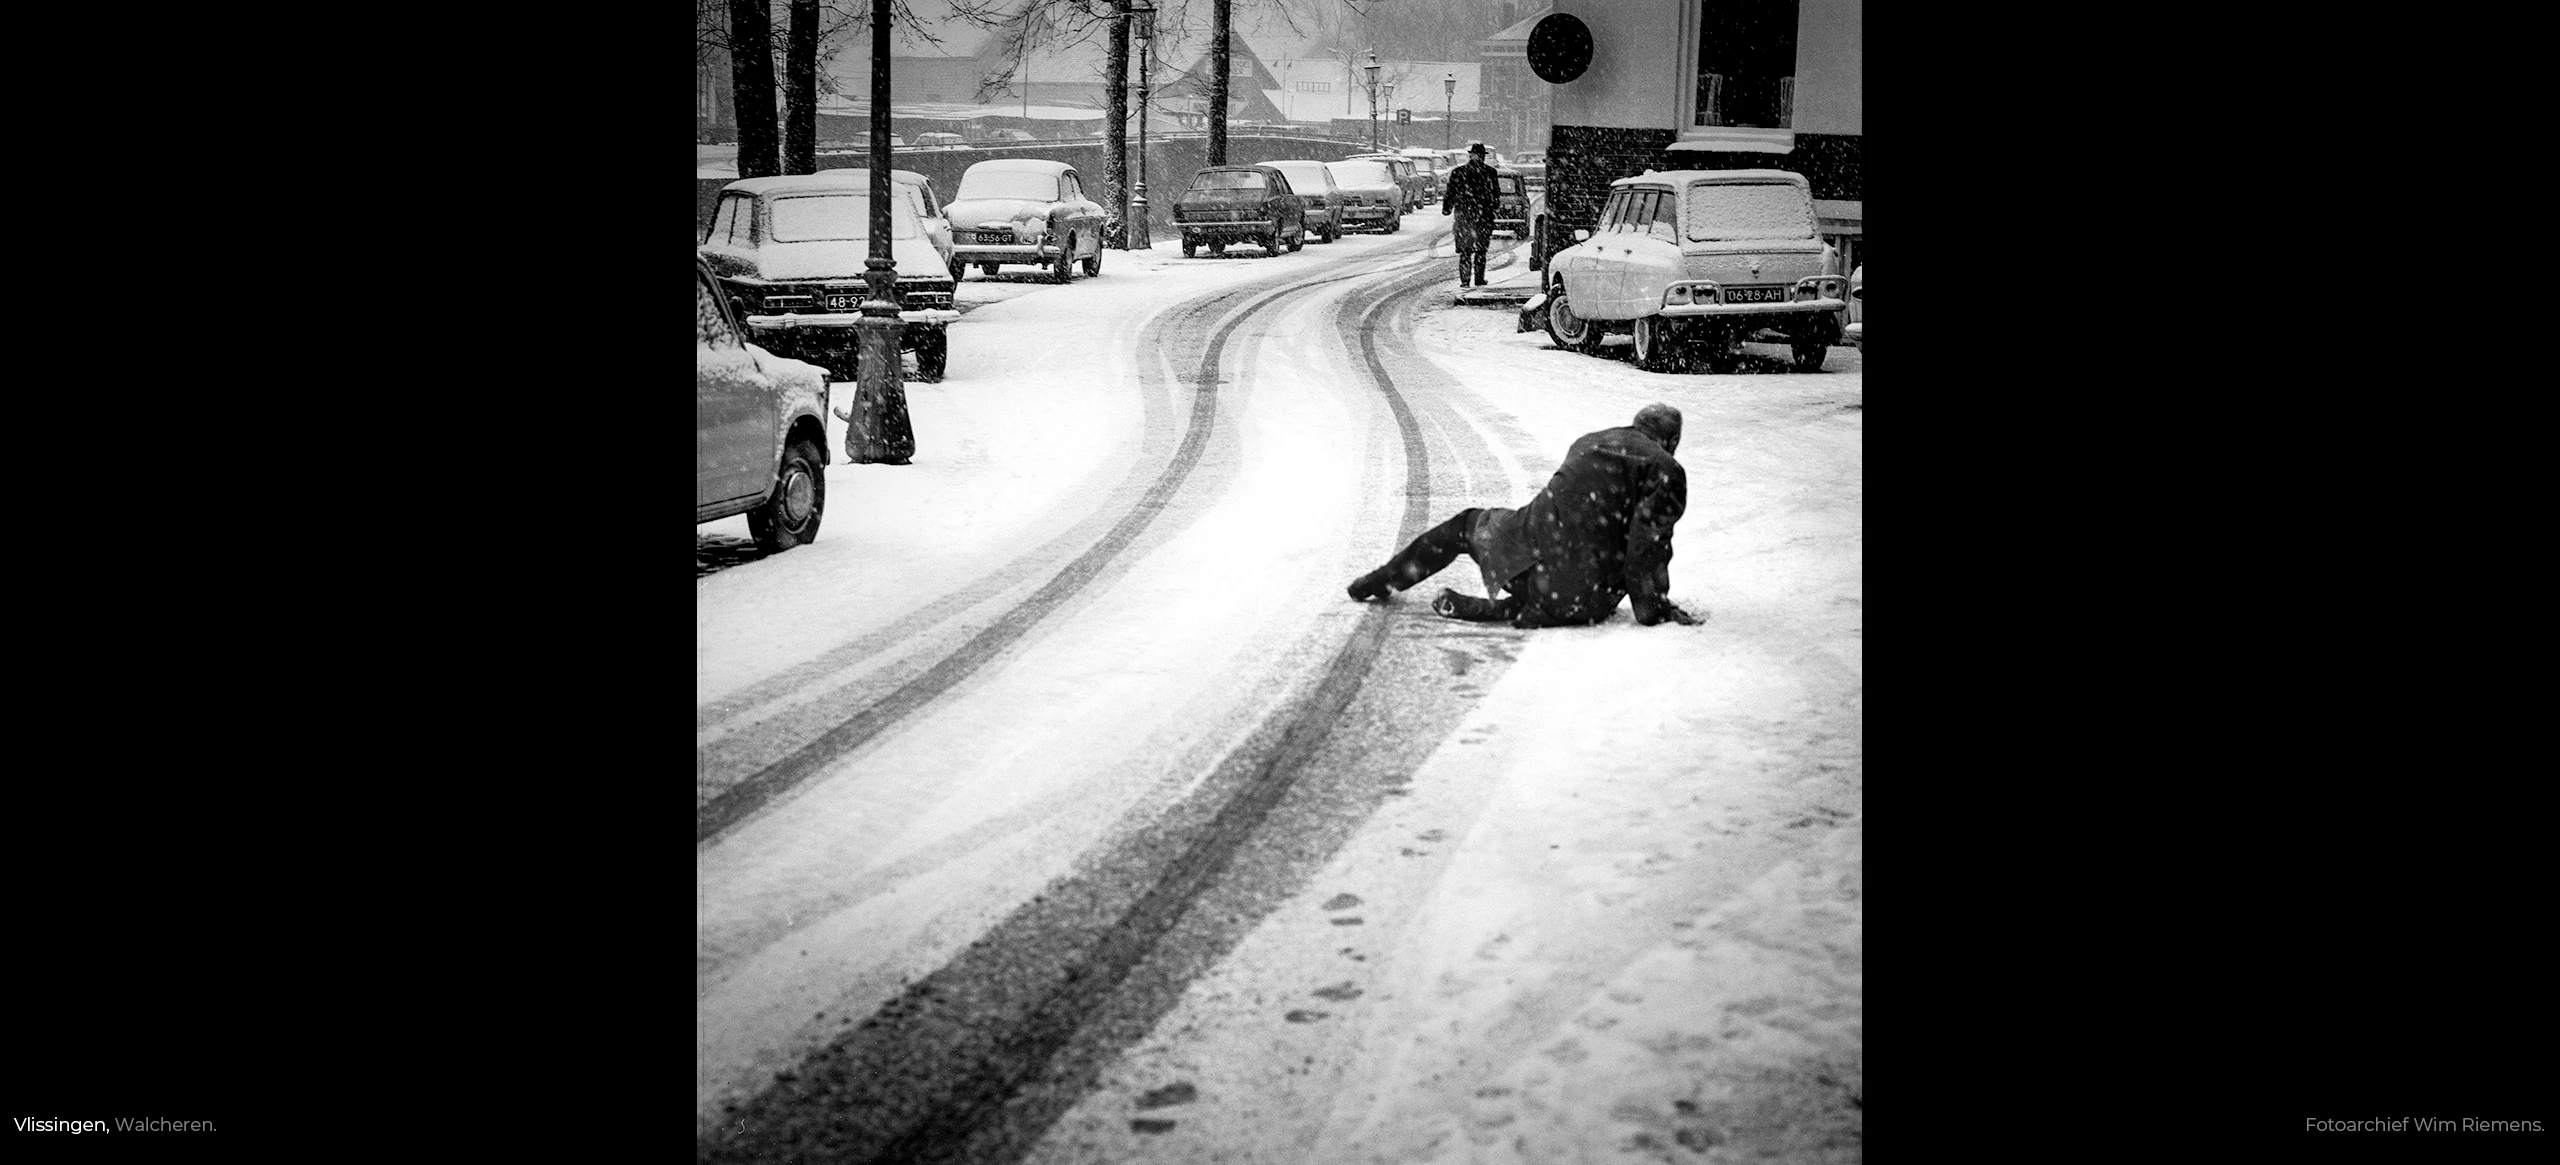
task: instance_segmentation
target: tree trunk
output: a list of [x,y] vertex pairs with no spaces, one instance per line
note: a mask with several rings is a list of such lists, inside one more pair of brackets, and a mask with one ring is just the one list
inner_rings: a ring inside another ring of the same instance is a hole
[[1208,112],[1207,164],[1212,166],[1226,165],[1227,115],[1230,87],[1231,0],[1215,0],[1213,8],[1213,36],[1212,63],[1214,74]]
[[738,139],[737,171],[741,178],[772,176],[780,172],[773,69],[770,42],[770,16],[764,0],[730,0],[730,50]]
[[1127,150],[1128,86],[1130,29],[1126,0],[1115,0],[1116,13],[1109,39],[1106,63],[1106,86],[1105,147],[1102,176],[1105,198],[1105,245],[1113,249],[1126,249],[1126,222],[1128,214]]
[[816,58],[819,29],[819,0],[789,0],[786,63],[782,174],[813,174],[816,170]]

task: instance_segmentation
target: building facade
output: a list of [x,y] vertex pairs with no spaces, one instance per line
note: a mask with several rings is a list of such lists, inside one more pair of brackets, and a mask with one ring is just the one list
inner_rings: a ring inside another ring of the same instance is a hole
[[1808,177],[1825,230],[1851,263],[1862,236],[1862,193],[1860,180],[1862,37],[1860,0],[1556,0],[1550,13],[1573,16],[1589,30],[1592,48],[1586,68],[1571,80],[1548,84],[1552,121],[1548,136],[1547,247],[1569,243],[1571,228],[1594,226],[1611,181],[1651,170],[1765,168],[1792,170]]

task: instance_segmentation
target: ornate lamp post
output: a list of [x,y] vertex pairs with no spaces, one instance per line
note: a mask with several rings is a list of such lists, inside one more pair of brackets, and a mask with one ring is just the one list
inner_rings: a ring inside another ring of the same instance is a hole
[[1444,151],[1452,148],[1454,91],[1457,83],[1453,72],[1449,72],[1444,75]]
[[1371,139],[1370,148],[1373,153],[1378,149],[1377,106],[1377,79],[1380,68],[1375,52],[1370,50],[1367,55],[1367,62],[1362,67],[1365,77],[1369,100],[1369,118],[1371,125]]
[[[1384,84],[1384,96],[1383,103],[1386,108],[1390,110],[1394,108],[1393,100],[1396,87],[1395,82],[1391,81]],[[1397,144],[1401,145],[1401,128],[1395,138]]]
[[[857,463],[908,464],[916,447],[901,384],[899,307],[895,289],[895,262],[891,255],[892,161],[890,143],[890,35],[874,35],[871,71],[868,254],[865,273],[867,297],[859,306],[856,391],[850,412],[842,415],[847,423],[845,439],[848,460]],[[892,0],[872,0],[872,29],[890,28]]]
[[1131,202],[1131,220],[1126,226],[1127,246],[1133,250],[1151,249],[1150,211],[1146,193],[1146,134],[1148,106],[1151,102],[1151,47],[1157,10],[1145,0],[1136,0],[1128,11],[1133,22],[1131,35],[1139,42],[1141,53],[1138,129],[1138,169]]

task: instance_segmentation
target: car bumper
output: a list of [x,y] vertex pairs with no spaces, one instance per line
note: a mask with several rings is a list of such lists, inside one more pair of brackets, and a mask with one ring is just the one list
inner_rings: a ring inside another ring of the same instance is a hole
[[983,263],[987,262],[1029,264],[1040,264],[1055,260],[1060,248],[1052,243],[1006,245],[960,244],[954,246],[954,260],[963,263]]
[[1177,226],[1185,240],[1195,242],[1251,241],[1277,231],[1276,219],[1251,221],[1177,222]]
[[1757,317],[1804,315],[1815,315],[1844,311],[1847,305],[1841,300],[1830,298],[1767,303],[1727,304],[1689,304],[1666,306],[1660,309],[1661,316],[1674,319]]
[[1398,216],[1393,208],[1384,206],[1364,206],[1343,209],[1340,216],[1346,225],[1378,225]]
[[[751,328],[786,331],[806,329],[841,329],[856,326],[864,317],[858,312],[837,313],[768,315],[751,315],[744,318]],[[912,309],[899,312],[898,317],[902,323],[921,324],[947,324],[958,319],[961,313],[950,309]]]

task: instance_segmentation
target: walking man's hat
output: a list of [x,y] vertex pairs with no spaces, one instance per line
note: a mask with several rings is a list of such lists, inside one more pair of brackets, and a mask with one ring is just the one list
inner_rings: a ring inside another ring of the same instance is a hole
[[1486,147],[1482,141],[1473,141],[1468,148],[1468,153],[1481,155],[1488,152]]

